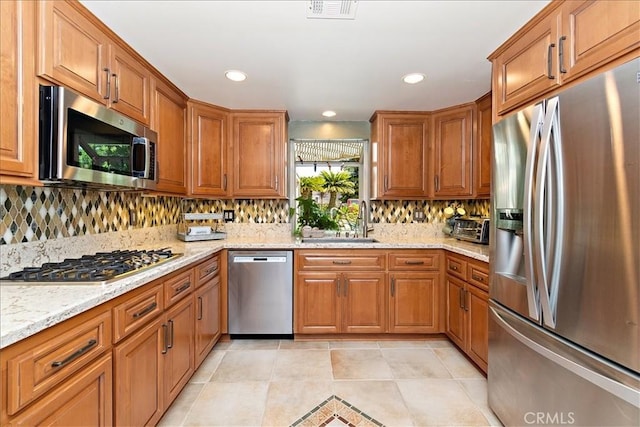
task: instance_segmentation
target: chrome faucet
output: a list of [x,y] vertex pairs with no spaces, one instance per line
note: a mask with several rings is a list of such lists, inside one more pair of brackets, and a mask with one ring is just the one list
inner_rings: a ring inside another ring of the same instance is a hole
[[367,207],[366,200],[361,200],[359,208],[359,214],[358,218],[360,221],[362,232],[361,237],[365,238],[368,237],[368,232],[373,231],[373,229],[368,227],[368,219],[369,213]]

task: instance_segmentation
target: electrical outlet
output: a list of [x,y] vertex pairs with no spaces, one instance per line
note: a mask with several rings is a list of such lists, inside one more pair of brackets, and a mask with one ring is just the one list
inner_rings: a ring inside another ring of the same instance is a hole
[[136,227],[137,225],[137,215],[135,210],[133,209],[129,209],[129,225],[132,227]]
[[413,214],[413,221],[416,222],[424,222],[426,218],[425,212],[421,211],[415,211]]
[[223,213],[223,218],[225,222],[233,222],[235,218],[235,214],[234,210],[224,210]]

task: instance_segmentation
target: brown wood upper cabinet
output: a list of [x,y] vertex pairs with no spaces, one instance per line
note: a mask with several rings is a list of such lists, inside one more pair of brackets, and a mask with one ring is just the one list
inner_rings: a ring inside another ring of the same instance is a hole
[[492,136],[492,103],[491,92],[476,100],[476,118],[474,121],[475,128],[473,145],[473,165],[474,195],[479,198],[490,196],[491,180],[491,158]]
[[152,89],[153,95],[151,128],[158,133],[157,148],[157,162],[158,174],[157,191],[161,192],[176,193],[184,196],[187,192],[187,150],[186,140],[187,106],[185,97],[160,79],[152,78]]
[[191,182],[190,191],[192,195],[223,197],[230,196],[231,192],[228,173],[229,113],[226,109],[195,101],[189,101],[189,113],[191,152]]
[[418,113],[386,112],[375,112],[371,119],[372,155],[372,189],[371,194],[373,199],[407,199],[424,198],[430,196],[428,181],[429,167],[428,155],[429,145],[429,131],[430,117],[429,113]]
[[471,103],[435,112],[432,117],[433,121],[433,152],[434,172],[433,176],[434,198],[460,197],[467,198],[473,196],[472,179],[472,152],[473,116],[476,104]]
[[572,80],[586,76],[609,63],[628,54],[638,56],[634,52],[640,45],[640,3],[636,1],[592,1],[553,1],[489,57],[493,64],[493,97],[497,115],[504,114],[528,103],[533,102],[543,95]]
[[145,65],[109,34],[109,30],[101,24],[79,3],[67,1],[43,1],[38,3],[39,12],[38,41],[39,51],[37,69],[38,74],[77,91],[146,125],[150,123],[150,72]]
[[235,111],[231,113],[232,123],[232,139],[233,165],[232,170],[233,180],[233,196],[240,198],[272,198],[277,199],[286,197],[286,162],[287,126],[288,116],[285,111]]
[[0,29],[0,54],[2,94],[0,98],[0,115],[2,122],[0,129],[0,174],[3,184],[21,184],[32,185],[37,184],[37,144],[35,128],[37,130],[37,87],[34,81],[35,41],[35,2],[13,1],[1,1],[0,6],[0,14],[2,18]]

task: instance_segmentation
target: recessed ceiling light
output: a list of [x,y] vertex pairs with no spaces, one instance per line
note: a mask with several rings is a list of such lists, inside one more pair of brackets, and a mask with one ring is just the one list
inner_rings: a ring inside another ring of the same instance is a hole
[[243,72],[238,70],[229,70],[225,72],[225,76],[230,80],[238,82],[243,81],[247,78],[247,74]]
[[336,112],[329,110],[327,111],[325,111],[321,114],[325,117],[332,117],[336,116]]
[[420,82],[424,80],[425,79],[425,75],[421,73],[412,73],[405,75],[402,79],[405,83],[410,84],[415,84]]

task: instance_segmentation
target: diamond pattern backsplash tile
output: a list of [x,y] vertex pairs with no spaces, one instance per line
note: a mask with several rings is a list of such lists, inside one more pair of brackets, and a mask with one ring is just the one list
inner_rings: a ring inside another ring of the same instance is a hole
[[[161,196],[147,196],[134,192],[108,192],[88,190],[0,185],[0,245],[20,243],[91,234],[122,231],[132,229],[177,224],[180,220],[181,207],[190,212],[213,212],[220,213],[224,210],[234,210],[236,223],[286,223],[290,221],[288,200],[225,200],[183,199],[179,197]],[[416,210],[425,211],[427,222],[444,222],[443,210],[448,206],[465,208],[469,215],[489,216],[489,200],[453,201],[422,201],[371,201],[372,215],[374,223],[410,223]]]

